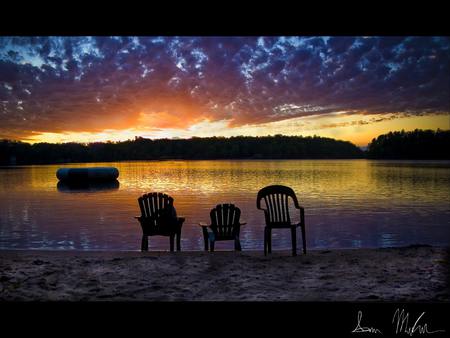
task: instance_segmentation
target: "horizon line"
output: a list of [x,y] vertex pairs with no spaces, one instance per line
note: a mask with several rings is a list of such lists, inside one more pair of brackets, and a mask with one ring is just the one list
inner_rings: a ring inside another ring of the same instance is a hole
[[336,141],[347,142],[352,144],[359,148],[367,148],[370,143],[375,139],[382,135],[398,132],[425,131],[431,131],[435,132],[442,131],[450,131],[450,127],[447,129],[443,129],[439,128],[433,129],[422,129],[416,128],[410,131],[405,131],[405,129],[397,130],[392,130],[386,133],[383,133],[378,135],[365,145],[358,145],[352,141],[329,137],[328,136],[312,135],[305,136],[301,135],[293,135],[275,134],[259,135],[255,136],[251,135],[222,136],[193,136],[185,138],[175,136],[173,137],[154,137],[156,138],[141,136],[134,136],[134,139],[126,139],[117,141],[113,140],[98,141],[88,142],[76,141],[58,142],[32,142],[25,140],[12,139],[4,138],[0,138],[0,141],[10,141],[15,142],[26,143],[31,145],[38,144],[84,144],[84,145],[100,143],[111,143],[115,144],[125,142],[135,141],[138,139],[142,139],[154,141],[155,140],[184,140],[216,138],[223,139],[229,139],[242,137],[253,138],[276,137],[284,137],[293,138],[297,137],[306,138],[319,138],[335,140]]

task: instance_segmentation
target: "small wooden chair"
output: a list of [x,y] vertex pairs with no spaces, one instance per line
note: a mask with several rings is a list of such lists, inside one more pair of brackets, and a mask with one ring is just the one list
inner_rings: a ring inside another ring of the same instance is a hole
[[[301,227],[303,244],[303,253],[306,254],[305,220],[304,212],[304,208],[299,205],[297,198],[293,190],[289,187],[278,185],[272,185],[264,188],[259,191],[257,197],[257,208],[264,211],[266,225],[264,231],[264,254],[271,253],[271,231],[275,228],[286,228],[291,229],[292,247],[292,251],[293,257],[297,255],[296,227]],[[300,223],[291,223],[289,212],[289,206],[288,201],[289,197],[293,200],[295,208],[300,211]],[[265,204],[265,208],[261,208],[261,200],[264,200]]]
[[148,251],[148,236],[162,235],[163,236],[169,236],[170,240],[170,251],[174,252],[174,239],[176,236],[177,251],[181,251],[180,243],[182,226],[185,219],[184,217],[177,217],[175,209],[173,205],[173,198],[166,194],[153,192],[144,195],[138,198],[138,201],[141,212],[141,216],[137,216],[135,217],[140,223],[143,232],[141,246],[141,251]]
[[[241,213],[240,209],[233,204],[220,204],[210,211],[211,224],[199,223],[203,230],[204,244],[205,251],[208,251],[208,242],[211,252],[214,252],[215,241],[234,240],[234,244],[235,250],[242,251],[239,236],[241,226],[246,224],[245,222],[241,223],[240,218]],[[208,228],[211,230],[208,233]]]

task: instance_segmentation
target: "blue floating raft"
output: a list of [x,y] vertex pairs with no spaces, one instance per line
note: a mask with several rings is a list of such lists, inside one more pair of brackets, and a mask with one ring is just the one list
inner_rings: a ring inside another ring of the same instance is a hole
[[70,182],[78,182],[101,181],[113,181],[117,179],[119,175],[118,169],[114,167],[90,167],[86,168],[61,168],[57,170],[56,174],[57,178],[61,181]]

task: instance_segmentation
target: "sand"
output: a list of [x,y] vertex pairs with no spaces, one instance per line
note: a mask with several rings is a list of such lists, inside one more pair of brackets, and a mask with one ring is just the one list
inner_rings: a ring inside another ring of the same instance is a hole
[[0,300],[5,301],[186,301],[371,301],[375,302],[392,301],[426,301],[449,302],[449,248],[442,248],[423,246],[413,246],[401,248],[329,250],[311,250],[306,254],[293,257],[287,252],[276,252],[266,257],[260,252],[150,252],[146,253],[136,252],[32,251],[18,250],[0,251]]

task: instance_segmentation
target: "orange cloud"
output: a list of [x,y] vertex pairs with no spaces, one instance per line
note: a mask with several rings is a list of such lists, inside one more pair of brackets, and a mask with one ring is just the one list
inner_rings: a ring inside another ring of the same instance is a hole
[[[97,136],[103,141],[109,132],[112,140],[131,135],[150,137],[252,134],[303,134],[310,131],[322,135],[333,132],[337,137],[360,130],[388,124],[393,126],[410,119],[400,117],[428,115],[434,121],[438,121],[431,114],[449,114],[449,39],[445,37],[325,37],[206,37],[43,37],[1,37],[0,42],[0,138],[30,139],[67,137],[74,140],[77,134],[90,140]],[[392,122],[386,115],[393,113]]]

